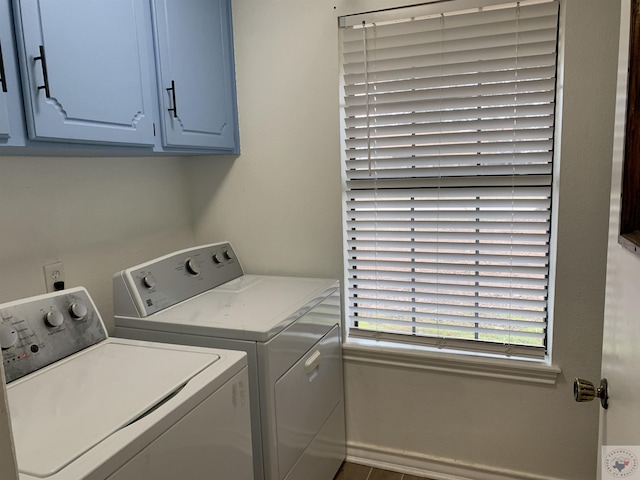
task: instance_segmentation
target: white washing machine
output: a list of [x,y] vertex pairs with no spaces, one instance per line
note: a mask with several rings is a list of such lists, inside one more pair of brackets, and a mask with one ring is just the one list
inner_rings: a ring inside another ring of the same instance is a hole
[[179,251],[121,271],[114,276],[114,293],[115,335],[127,338],[239,350],[248,354],[254,454],[254,476],[256,480],[332,480],[346,455],[341,344],[341,312],[339,283],[334,280],[269,276],[246,275],[230,244],[225,242]]
[[248,480],[253,478],[246,354],[239,352],[163,344],[107,337],[103,322],[85,288],[75,288],[0,305],[0,340],[7,379],[7,392],[20,480],[177,480],[229,479]]

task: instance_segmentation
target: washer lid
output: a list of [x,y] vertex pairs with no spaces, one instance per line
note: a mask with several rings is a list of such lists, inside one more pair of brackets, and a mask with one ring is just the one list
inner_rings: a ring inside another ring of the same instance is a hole
[[58,472],[118,430],[134,421],[183,385],[201,371],[219,359],[217,354],[190,351],[186,348],[155,344],[142,345],[118,339],[108,339],[101,343],[8,385],[8,397],[18,465],[20,473],[45,478]]

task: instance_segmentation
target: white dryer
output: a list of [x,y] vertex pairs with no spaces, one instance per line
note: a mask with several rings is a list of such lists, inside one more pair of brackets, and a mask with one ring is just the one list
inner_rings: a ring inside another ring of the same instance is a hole
[[256,480],[332,480],[345,457],[345,436],[341,339],[341,312],[339,283],[334,280],[270,276],[246,275],[230,244],[225,242],[179,251],[121,271],[114,276],[114,293],[115,335],[127,338],[239,350],[248,354],[254,450],[254,476]]
[[7,392],[20,480],[185,480],[225,479],[249,480],[253,478],[246,354],[239,352],[171,345],[107,337],[102,320],[85,288],[75,288],[0,305],[0,340],[7,379]]

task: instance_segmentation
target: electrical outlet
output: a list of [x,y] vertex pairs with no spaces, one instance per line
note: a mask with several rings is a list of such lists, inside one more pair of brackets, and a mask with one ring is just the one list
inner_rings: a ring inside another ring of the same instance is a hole
[[[64,266],[62,262],[52,264],[48,265],[44,265],[43,269],[44,269],[45,280],[46,288],[46,292],[52,292],[63,289],[65,280],[64,270]],[[62,288],[55,288],[60,287]]]

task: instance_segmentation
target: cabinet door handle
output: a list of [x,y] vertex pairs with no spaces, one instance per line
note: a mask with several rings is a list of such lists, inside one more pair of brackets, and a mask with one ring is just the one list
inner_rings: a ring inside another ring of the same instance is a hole
[[0,46],[0,77],[1,75],[0,82],[1,87],[3,92],[7,93],[6,77],[4,64],[1,43]]
[[44,85],[38,86],[38,90],[44,89],[45,91],[46,98],[51,98],[50,93],[48,75],[44,45],[39,45],[40,56],[34,57],[34,61],[41,61],[42,72],[43,74]]
[[177,110],[176,97],[175,82],[173,79],[171,82],[171,87],[165,89],[173,94],[172,95],[173,108],[170,108],[166,109],[170,112],[173,112],[173,117],[177,119]]

